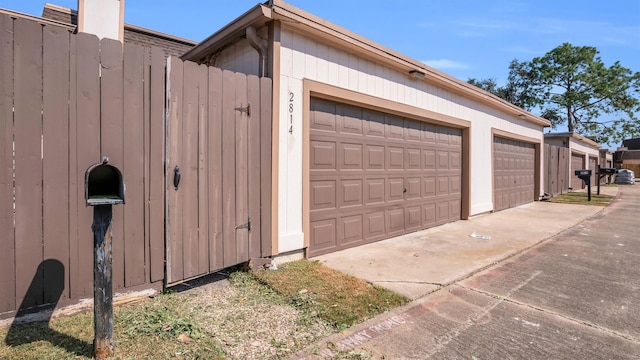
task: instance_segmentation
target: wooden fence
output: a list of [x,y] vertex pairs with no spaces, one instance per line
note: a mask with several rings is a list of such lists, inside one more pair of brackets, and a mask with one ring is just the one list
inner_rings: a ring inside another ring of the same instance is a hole
[[[44,26],[32,21],[2,15],[0,19],[0,158],[0,207],[0,313],[57,301],[62,304],[93,296],[92,208],[85,206],[84,173],[89,166],[108,155],[110,164],[122,170],[126,187],[126,205],[113,207],[113,290],[147,287],[164,279],[163,198],[163,153],[164,57],[161,51],[109,40],[100,41],[94,36],[83,34],[73,35],[66,29],[54,26]],[[65,282],[59,301],[51,297],[58,292],[47,287],[61,279]],[[45,259],[61,262],[63,272],[47,270]]]
[[[162,50],[106,40],[100,41],[93,35],[70,33],[67,29],[0,14],[0,319],[15,315],[16,311],[48,305],[65,306],[93,296],[93,238],[91,229],[93,208],[85,206],[84,174],[89,166],[108,156],[111,164],[121,170],[126,187],[126,204],[113,206],[113,292],[161,288],[167,283],[201,275],[257,257],[271,255],[270,215],[264,215],[263,208],[269,213],[271,188],[271,81],[226,72],[172,59],[173,90],[165,88],[166,62]],[[175,191],[164,174],[172,176],[176,159],[183,170],[180,191]],[[171,142],[171,164],[167,159],[167,135],[177,142]],[[240,226],[251,218],[251,231]],[[171,127],[166,122],[168,108],[171,112]],[[171,224],[171,232],[165,232],[165,220]],[[251,105],[251,112],[235,111]],[[176,70],[184,67],[184,77]],[[167,281],[165,270],[169,271],[171,278]],[[175,215],[166,220],[165,214]]]
[[547,144],[545,144],[545,193],[549,195],[554,196],[567,192],[568,192],[569,182],[569,159],[570,153],[568,148]]
[[[167,253],[167,283],[173,283],[202,275],[256,258],[271,256],[271,126],[272,90],[271,79],[236,73],[180,60],[172,57],[169,61],[167,71],[168,155],[166,172],[170,177],[168,184]],[[174,181],[178,168],[181,180],[176,188]]]

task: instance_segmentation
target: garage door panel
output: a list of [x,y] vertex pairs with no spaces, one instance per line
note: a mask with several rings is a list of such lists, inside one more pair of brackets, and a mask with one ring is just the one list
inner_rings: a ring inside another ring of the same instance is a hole
[[442,223],[447,222],[450,216],[449,201],[442,201],[438,202],[436,207],[437,213],[437,221],[438,223]]
[[338,203],[338,206],[344,208],[358,206],[363,206],[363,179],[354,179],[352,180],[344,180],[340,181],[340,195]]
[[436,127],[437,139],[437,143],[442,144],[449,145],[450,143],[449,128],[438,126]]
[[436,177],[434,176],[426,176],[422,178],[423,190],[423,196],[424,198],[433,197],[436,195]]
[[326,169],[331,170],[336,169],[336,142],[318,141],[312,141],[310,144],[310,154],[311,152],[310,167],[312,169]]
[[366,124],[364,126],[364,135],[370,138],[385,138],[385,117],[383,113],[366,110],[363,110],[363,119]]
[[404,170],[404,148],[395,146],[388,146],[386,151],[387,155],[387,170]]
[[445,150],[438,150],[437,153],[437,168],[443,170],[449,169],[450,168],[449,155],[449,151]]
[[406,121],[406,132],[405,139],[408,141],[418,142],[422,142],[422,130],[421,123],[417,121]]
[[461,216],[461,201],[457,199],[453,200],[451,200],[449,206],[450,214],[449,218],[452,219],[459,219]]
[[422,160],[423,158],[423,165],[422,165],[424,170],[435,170],[436,168],[436,150],[430,149],[423,149],[422,153],[423,155]]
[[383,178],[377,178],[373,179],[365,179],[365,204],[370,205],[383,204],[385,201],[385,184],[386,180]]
[[453,145],[460,146],[462,143],[462,131],[458,129],[450,129],[450,138],[449,136],[450,144]]
[[328,219],[312,222],[311,221],[310,227],[312,243],[311,245],[316,249],[334,248],[337,244],[336,230],[336,219]]
[[421,168],[421,149],[417,148],[407,148],[406,151],[406,169],[409,170],[420,170]]
[[436,127],[434,124],[424,123],[422,123],[422,142],[425,144],[432,145],[436,143],[436,130],[435,132]]
[[422,224],[421,205],[417,205],[413,206],[407,206],[405,216],[406,222],[405,227],[409,230],[414,229],[421,228]]
[[436,204],[434,203],[430,203],[432,204],[427,204],[423,205],[422,210],[422,219],[423,227],[430,227],[435,225],[436,223]]
[[367,241],[376,239],[384,237],[386,234],[385,219],[385,215],[384,211],[373,212],[364,214],[364,236]]
[[349,216],[340,218],[339,223],[338,229],[340,241],[341,244],[346,244],[363,240],[363,217],[362,213],[357,215]]
[[363,123],[361,119],[362,115],[361,111],[359,109],[352,107],[343,107],[343,115],[339,117],[341,119],[338,121],[339,127],[339,131],[344,134],[354,134],[363,135]]
[[385,169],[385,164],[384,160],[385,158],[385,147],[378,145],[365,145],[365,158],[366,170],[370,170]]
[[352,169],[363,170],[363,144],[344,143],[340,143],[338,146],[340,150],[339,153],[340,154],[339,159],[338,170],[354,170]]
[[438,176],[437,179],[437,196],[446,195],[450,194],[450,178],[447,176]]
[[404,178],[389,178],[387,181],[387,189],[388,189],[386,198],[386,202],[390,203],[404,200]]
[[450,176],[450,194],[454,194],[458,195],[461,194],[461,177],[457,175],[453,175],[455,176]]
[[311,129],[322,131],[332,132],[335,133],[336,129],[336,122],[335,103],[330,101],[322,100],[318,100],[311,103],[311,109],[315,116],[312,117],[310,124]]
[[406,185],[406,191],[404,195],[406,200],[419,199],[421,198],[421,177],[410,177],[405,179]]
[[391,236],[399,234],[404,233],[405,226],[404,213],[404,208],[400,207],[401,208],[397,208],[389,209],[385,211],[386,218],[386,222],[388,231],[387,235]]
[[386,123],[386,138],[391,139],[404,140],[404,122],[403,118],[398,117],[390,115],[385,115]]
[[450,159],[450,169],[453,170],[461,170],[462,163],[461,158],[461,153],[456,151],[451,151],[449,155]]
[[310,185],[310,210],[312,211],[316,210],[331,209],[336,209],[336,180],[327,180],[325,181],[312,181]]

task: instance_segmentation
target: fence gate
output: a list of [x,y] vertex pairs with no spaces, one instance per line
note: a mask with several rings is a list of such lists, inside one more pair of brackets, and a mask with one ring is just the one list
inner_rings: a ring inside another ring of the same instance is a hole
[[569,181],[568,177],[569,173],[568,164],[569,152],[569,148],[546,144],[545,147],[545,165],[546,181],[545,192],[551,196],[555,196],[564,193],[568,191]]
[[167,284],[171,284],[244,262],[250,259],[272,255],[271,250],[271,79],[236,73],[180,60],[172,56],[167,63],[167,164],[166,172],[167,192],[167,231],[166,235],[167,257]]

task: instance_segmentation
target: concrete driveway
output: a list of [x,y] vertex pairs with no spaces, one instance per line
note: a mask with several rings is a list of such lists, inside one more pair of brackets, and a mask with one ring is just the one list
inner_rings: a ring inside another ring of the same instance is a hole
[[[640,241],[638,227],[640,212],[640,186],[622,186],[616,202],[607,208],[544,203],[540,202],[384,242],[319,257],[326,264],[405,294],[416,300],[402,307],[335,335],[305,350],[298,358],[338,358],[351,352],[378,359],[640,359]],[[492,239],[480,239],[469,237],[474,231]]]
[[[534,202],[519,207],[476,217],[466,221],[460,221],[386,240],[313,258],[330,267],[392,290],[414,300],[422,297],[442,287],[467,277],[485,268],[521,252],[596,214],[603,207],[552,203],[546,202]],[[602,187],[601,194],[617,195],[618,187]]]

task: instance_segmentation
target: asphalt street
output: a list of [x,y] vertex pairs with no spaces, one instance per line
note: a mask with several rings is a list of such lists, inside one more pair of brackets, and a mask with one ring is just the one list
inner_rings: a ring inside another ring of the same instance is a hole
[[640,359],[640,186],[622,186],[613,204],[551,238],[469,277],[452,283],[405,306],[335,335],[305,350],[297,358],[342,358],[356,354],[376,359]]

